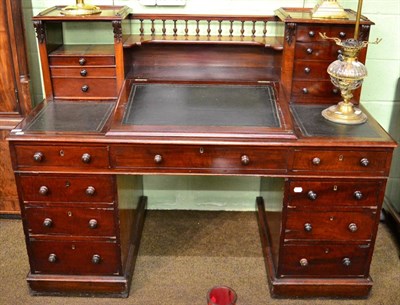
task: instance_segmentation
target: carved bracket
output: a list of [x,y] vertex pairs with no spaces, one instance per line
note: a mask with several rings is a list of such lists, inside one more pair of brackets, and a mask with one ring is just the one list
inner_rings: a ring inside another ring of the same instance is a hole
[[293,37],[295,36],[296,28],[296,23],[286,23],[285,30],[285,39],[290,47],[293,41]]
[[358,40],[363,41],[367,41],[368,39],[370,29],[370,25],[361,25],[361,30],[359,31],[359,35]]
[[120,21],[112,21],[112,22],[114,37],[115,42],[120,43],[122,42],[122,22]]
[[34,29],[35,27],[36,34],[38,41],[40,44],[44,43],[46,37],[45,33],[45,29],[44,25],[42,21],[38,21],[37,20],[33,21]]

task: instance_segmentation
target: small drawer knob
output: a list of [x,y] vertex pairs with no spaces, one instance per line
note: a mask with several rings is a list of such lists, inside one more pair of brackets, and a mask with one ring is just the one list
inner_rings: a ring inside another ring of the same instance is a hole
[[339,35],[340,38],[345,38],[346,37],[346,33],[344,32],[340,32]]
[[90,163],[91,159],[91,155],[87,153],[84,153],[81,158],[82,162],[87,164]]
[[317,199],[317,195],[314,191],[310,190],[307,194],[308,198],[311,200],[315,200]]
[[305,67],[304,70],[305,73],[308,74],[312,71],[311,70],[309,67]]
[[92,263],[95,264],[99,264],[101,261],[101,256],[97,254],[94,254],[92,257]]
[[97,228],[98,224],[97,220],[95,219],[90,219],[88,225],[89,223],[89,228],[93,229]]
[[321,163],[321,159],[318,157],[314,157],[312,160],[312,164],[315,165],[319,165]]
[[57,261],[57,257],[56,254],[53,253],[49,255],[48,260],[50,263],[55,263]]
[[84,92],[88,92],[89,88],[89,86],[88,85],[84,85],[81,87],[81,91]]
[[83,69],[80,71],[80,75],[84,77],[87,76],[87,70],[85,69]]
[[361,200],[363,197],[363,195],[361,191],[355,191],[354,194],[353,193],[355,199],[357,200]]
[[85,65],[86,63],[86,59],[84,58],[80,58],[78,62],[79,62],[79,65]]
[[307,88],[302,88],[302,93],[304,94],[308,94],[308,92],[309,92]]
[[304,223],[304,230],[307,232],[311,232],[312,230],[312,225],[310,223],[306,223],[305,225]]
[[343,265],[347,267],[351,265],[351,261],[350,258],[345,257],[342,261]]
[[48,228],[51,227],[52,227],[53,223],[52,219],[50,218],[45,218],[43,222],[43,226]]
[[39,189],[39,194],[44,196],[47,195],[48,195],[49,191],[48,187],[46,186],[41,186]]
[[85,192],[87,196],[88,194],[88,196],[92,196],[94,195],[96,191],[94,187],[92,186],[88,186]]
[[163,160],[162,156],[159,154],[158,154],[154,156],[154,162],[158,164],[162,162]]
[[241,164],[244,165],[248,165],[250,162],[250,158],[246,155],[242,155],[241,158]]
[[33,156],[34,161],[38,162],[42,162],[44,159],[44,154],[41,152],[35,152]]
[[312,54],[313,53],[313,49],[311,48],[307,48],[306,51],[308,54]]
[[333,88],[332,91],[332,93],[336,95],[340,92],[338,88]]
[[369,161],[367,158],[362,158],[360,161],[361,166],[366,167],[368,166],[370,162]]
[[308,266],[308,260],[306,258],[302,258],[301,260],[300,258],[299,264],[300,262],[300,266],[304,267]]
[[314,37],[315,36],[315,32],[313,31],[309,31],[309,33],[308,33],[310,37]]
[[357,231],[358,229],[357,225],[354,223],[350,223],[348,227],[349,231],[353,233]]

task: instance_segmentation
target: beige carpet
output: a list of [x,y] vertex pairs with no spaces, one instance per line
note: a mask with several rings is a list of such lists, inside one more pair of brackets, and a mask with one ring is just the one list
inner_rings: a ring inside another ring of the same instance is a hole
[[298,305],[342,305],[395,305],[400,304],[400,263],[397,244],[385,224],[380,224],[378,236],[371,268],[371,275],[374,280],[374,286],[368,299],[349,300],[327,299],[271,299],[267,286],[266,273],[262,256],[257,224],[255,214],[248,212],[204,212],[182,211],[148,211],[140,249],[129,298],[125,299],[61,297],[30,297],[25,277],[29,269],[21,224],[19,220],[0,219],[0,304],[42,304],[46,305],[57,304],[96,304],[179,305],[206,305],[206,294],[208,289],[215,285],[227,285],[235,289],[238,295],[237,305],[261,305],[265,304]]

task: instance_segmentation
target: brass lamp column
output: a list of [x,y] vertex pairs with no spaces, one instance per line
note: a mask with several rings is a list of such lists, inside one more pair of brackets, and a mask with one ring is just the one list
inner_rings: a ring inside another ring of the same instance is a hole
[[76,5],[67,6],[61,10],[61,14],[68,15],[78,16],[85,15],[89,15],[101,13],[101,11],[99,7],[93,5],[89,5],[84,3],[84,0],[76,0]]
[[[322,116],[326,119],[333,122],[338,123],[351,125],[364,123],[367,119],[367,116],[358,108],[354,106],[351,102],[353,96],[352,91],[358,88],[362,85],[363,80],[367,75],[367,71],[364,65],[357,59],[359,52],[370,43],[366,41],[358,41],[359,25],[361,14],[362,0],[359,0],[357,14],[354,38],[342,41],[338,38],[332,38],[320,33],[321,37],[325,39],[331,39],[335,41],[337,45],[341,46],[343,50],[343,54],[335,61],[328,66],[327,71],[333,84],[340,89],[341,94],[343,101],[322,111]],[[377,39],[374,43],[379,43],[381,39]]]

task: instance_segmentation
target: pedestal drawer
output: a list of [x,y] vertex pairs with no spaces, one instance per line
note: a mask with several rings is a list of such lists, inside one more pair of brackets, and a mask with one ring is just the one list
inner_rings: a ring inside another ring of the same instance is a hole
[[335,26],[319,25],[313,25],[308,24],[306,25],[298,25],[296,37],[296,41],[309,42],[325,42],[327,41],[318,34],[321,33],[325,33],[329,37],[336,37],[342,39],[353,38],[354,32],[354,25],[343,26],[333,25]]
[[93,77],[104,78],[108,77],[108,78],[116,76],[116,71],[115,67],[59,67],[51,67],[50,69],[52,77],[63,77],[84,78]]
[[119,275],[121,270],[119,250],[115,242],[95,242],[63,241],[31,240],[29,244],[31,268],[31,273],[36,274],[46,273],[48,274],[103,275]]
[[97,202],[110,203],[114,202],[114,190],[115,192],[113,177],[109,176],[90,175],[86,176],[78,175],[74,176],[32,175],[21,175],[16,177],[19,181],[22,191],[22,197],[25,202],[73,202],[92,203]]
[[282,250],[281,259],[278,270],[278,276],[282,277],[286,276],[307,277],[321,277],[327,278],[342,277],[361,277],[366,275],[368,270],[368,264],[370,253],[370,244],[342,245],[337,244],[333,245],[312,245],[285,245]]
[[114,208],[80,208],[64,206],[66,207],[25,206],[25,214],[27,226],[29,234],[69,235],[82,236],[103,236],[116,237]]
[[53,78],[52,80],[53,86],[54,96],[61,98],[87,97],[108,98],[117,98],[116,79],[114,78]]
[[373,236],[376,221],[377,221],[377,209],[364,209],[357,212],[339,211],[326,211],[322,212],[308,211],[299,211],[291,210],[287,212],[286,222],[284,226],[285,230],[284,237],[285,241],[300,240],[319,240],[352,241],[358,240],[359,241],[371,240]]
[[289,186],[288,201],[287,205],[291,207],[299,207],[310,206],[314,207],[327,206],[379,206],[378,198],[382,185],[382,181],[371,181],[365,182],[357,180],[340,181],[334,180],[324,180],[320,181],[306,180],[295,180],[289,182]]
[[49,55],[49,65],[52,66],[96,66],[115,65],[115,55],[103,56],[96,56],[78,55],[74,56],[56,55],[53,53]]
[[84,169],[103,168],[109,168],[108,146],[88,146],[84,145],[80,146],[74,145],[63,145],[61,144],[56,146],[46,145],[30,145],[19,144],[15,145],[14,144],[16,157],[16,167],[19,169],[29,168],[62,167],[75,167]]

